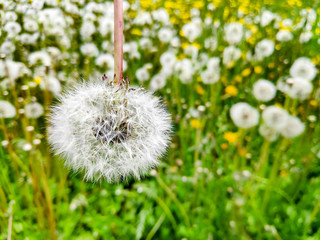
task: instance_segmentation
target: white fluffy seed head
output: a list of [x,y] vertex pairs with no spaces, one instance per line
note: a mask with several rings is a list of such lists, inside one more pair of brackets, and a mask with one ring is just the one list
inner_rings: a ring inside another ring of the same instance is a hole
[[32,102],[34,103],[30,103],[26,105],[24,109],[25,111],[25,115],[29,118],[38,118],[43,115],[44,111],[43,106],[40,104],[36,102]]
[[313,86],[311,82],[302,78],[298,77],[293,77],[295,78],[289,78],[283,83],[282,84],[282,91],[290,96],[291,98],[296,99],[304,100],[308,98],[313,89]]
[[305,126],[304,123],[302,123],[300,119],[296,117],[292,116],[291,115],[288,119],[286,126],[281,130],[281,133],[284,137],[289,138],[294,138],[300,135],[305,130]]
[[232,106],[230,110],[230,114],[233,121],[238,127],[243,128],[245,129],[250,128],[258,124],[259,120],[259,112],[248,104],[246,103],[241,102]]
[[0,100],[0,118],[12,118],[16,116],[16,110],[14,106],[9,102],[2,100]]
[[65,164],[75,170],[84,170],[86,180],[98,180],[103,177],[109,182],[118,182],[126,179],[131,176],[137,179],[159,164],[158,158],[165,153],[170,138],[171,126],[171,118],[159,99],[155,97],[149,92],[141,88],[126,88],[110,82],[98,80],[94,82],[77,84],[73,89],[69,90],[60,97],[60,103],[52,108],[52,112],[49,120],[50,126],[48,133],[48,138],[52,148],[55,152],[65,158]]
[[272,100],[275,96],[276,94],[276,88],[274,84],[268,80],[260,79],[253,85],[253,94],[257,100],[265,102],[268,101]]
[[263,119],[265,124],[269,127],[274,129],[278,131],[281,131],[287,124],[287,120],[288,122],[289,115],[286,110],[283,109],[275,106],[269,106],[263,111],[262,116]]
[[265,138],[269,141],[274,141],[278,138],[279,134],[276,130],[270,127],[265,124],[261,124],[259,128],[259,133]]
[[304,79],[310,81],[314,79],[317,73],[317,72],[316,68],[314,64],[310,59],[305,57],[301,57],[301,58],[296,59],[290,69],[290,75],[293,77],[299,77]]

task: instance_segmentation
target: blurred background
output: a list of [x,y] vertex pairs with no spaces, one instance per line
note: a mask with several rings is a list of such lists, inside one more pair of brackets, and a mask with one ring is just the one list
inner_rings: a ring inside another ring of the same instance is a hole
[[172,115],[174,134],[166,156],[161,161],[161,166],[140,181],[129,180],[122,184],[109,184],[104,181],[93,183],[83,181],[84,173],[76,173],[64,167],[63,160],[51,153],[46,139],[47,117],[50,107],[64,89],[78,81],[100,78],[104,74],[113,74],[113,1],[63,0],[0,0],[0,91],[1,146],[0,152],[0,239],[219,239],[304,239],[313,240],[320,239],[320,83],[319,79],[320,55],[320,1],[285,0],[251,1],[145,0],[124,2],[124,75],[129,77],[131,84],[142,86],[155,92],[156,96],[162,97]]

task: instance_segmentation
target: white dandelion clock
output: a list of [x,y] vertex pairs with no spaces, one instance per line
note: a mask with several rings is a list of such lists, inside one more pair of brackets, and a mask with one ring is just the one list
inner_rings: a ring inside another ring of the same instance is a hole
[[170,138],[171,126],[171,120],[170,116],[163,106],[160,100],[142,88],[131,88],[105,81],[95,81],[97,82],[80,83],[60,97],[60,104],[53,107],[50,119],[49,141],[54,151],[65,158],[65,164],[76,171],[84,170],[86,180],[97,180],[104,178],[109,182],[119,182],[132,176],[138,180],[151,169],[159,165],[158,158],[165,153]]
[[289,116],[286,126],[281,130],[282,137],[283,136],[287,138],[294,138],[298,136],[303,133],[305,129],[305,125],[301,121],[299,118],[293,116]]
[[293,77],[299,77],[304,79],[310,81],[314,79],[317,73],[317,71],[313,62],[308,58],[304,57],[299,57],[301,58],[296,59],[290,69],[290,75]]
[[16,116],[16,110],[14,106],[9,102],[2,100],[0,100],[0,118],[12,118]]
[[230,112],[231,117],[233,121],[238,127],[246,129],[257,125],[259,121],[259,112],[254,108],[248,104],[243,102],[239,102],[241,103],[237,103],[231,107]]
[[267,39],[264,39],[257,43],[257,44],[255,48],[255,52],[257,60],[261,61],[262,60],[266,57],[268,57],[272,55],[274,51],[274,44],[271,40]]
[[241,41],[243,34],[243,26],[241,23],[235,22],[231,22],[233,23],[227,24],[224,27],[224,37],[226,41],[230,44],[237,44]]
[[282,130],[287,124],[287,123],[289,116],[289,115],[286,110],[283,109],[275,106],[269,106],[263,111],[262,116],[263,119],[265,124],[269,127],[274,129],[278,131]]
[[275,97],[276,93],[276,88],[274,84],[268,80],[260,79],[253,85],[253,94],[256,99],[260,101],[266,102],[271,100]]
[[313,89],[313,86],[311,82],[307,80],[297,77],[293,78],[289,78],[283,83],[280,83],[280,87],[281,86],[284,93],[288,94],[291,98],[295,99],[304,100],[308,98]]
[[25,115],[29,118],[38,118],[43,115],[44,111],[43,106],[40,104],[36,102],[32,102],[34,103],[30,103],[26,105],[24,109],[25,111],[24,110]]
[[265,124],[261,124],[259,128],[259,131],[260,135],[261,135],[266,139],[271,142],[276,140],[278,138],[279,134],[276,130],[270,127]]

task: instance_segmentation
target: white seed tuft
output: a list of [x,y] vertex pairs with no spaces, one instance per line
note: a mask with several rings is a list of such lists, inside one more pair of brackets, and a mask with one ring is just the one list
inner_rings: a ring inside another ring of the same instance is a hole
[[132,175],[137,180],[151,169],[159,165],[158,158],[165,153],[170,138],[171,126],[171,118],[159,99],[155,97],[149,92],[141,88],[128,88],[104,81],[87,82],[78,84],[60,97],[60,104],[53,107],[50,119],[50,127],[48,131],[48,138],[54,152],[65,158],[65,164],[75,170],[85,170],[85,180],[98,180],[104,177],[109,183],[125,180]]

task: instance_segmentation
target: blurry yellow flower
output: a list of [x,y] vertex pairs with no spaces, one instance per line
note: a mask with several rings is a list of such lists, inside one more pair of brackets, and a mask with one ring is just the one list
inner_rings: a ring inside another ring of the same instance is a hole
[[42,81],[42,77],[38,76],[34,77],[33,81],[37,84],[40,84]]
[[225,90],[226,93],[231,96],[236,96],[238,93],[238,91],[236,87],[231,85],[230,85],[226,87]]
[[320,33],[320,28],[316,28],[315,31],[315,32],[318,36]]
[[198,43],[192,43],[193,46],[200,50],[201,49],[201,45]]
[[128,14],[130,19],[132,19],[136,17],[136,12],[130,11]]
[[261,74],[263,69],[262,68],[261,66],[255,66],[254,68],[254,72],[257,74]]
[[248,151],[244,148],[239,148],[238,151],[239,155],[242,156],[246,156],[247,152]]
[[200,128],[201,125],[200,120],[196,119],[192,119],[191,122],[191,127],[194,128]]
[[274,73],[269,73],[268,76],[269,79],[274,79],[275,75]]
[[244,69],[241,74],[243,75],[241,76],[248,77],[251,73],[251,69],[249,68],[245,69]]
[[187,56],[183,53],[180,53],[178,57],[179,60],[183,59]]
[[142,31],[139,29],[135,28],[131,30],[131,32],[133,35],[142,36]]
[[222,145],[221,143],[221,149],[226,150],[228,148],[228,144],[227,143],[223,143]]
[[310,103],[310,105],[314,107],[318,106],[318,102],[315,100],[311,100]]
[[275,47],[276,50],[280,50],[281,46],[281,44],[276,44]]
[[282,170],[281,169],[280,174],[281,176],[285,178],[288,177],[288,173],[286,171]]
[[234,132],[227,132],[223,135],[224,137],[229,143],[233,143],[236,142],[236,141],[238,137],[238,133]]
[[311,60],[314,64],[318,64],[319,60],[316,58],[312,58]]
[[205,91],[201,86],[202,85],[197,84],[196,86],[196,90],[198,94],[202,95],[206,92]]
[[238,83],[242,82],[242,77],[238,75],[237,76],[236,75],[234,79],[236,82],[240,82]]
[[[178,24],[179,21],[178,20],[176,17],[170,17],[170,22],[174,24]],[[179,32],[181,37],[182,36],[183,36],[183,33],[182,31]],[[181,35],[181,34],[182,34],[182,35]]]
[[181,45],[182,49],[186,49],[189,45],[188,43],[182,43]]
[[255,37],[252,36],[252,37],[246,39],[247,42],[253,45],[255,42]]
[[194,8],[199,8],[200,9],[204,7],[204,4],[205,2],[201,0],[202,1],[195,1],[194,4]]
[[276,107],[283,108],[283,107],[280,103],[276,103],[274,104]]
[[176,8],[176,3],[171,1],[165,1],[164,3],[164,7],[167,8]]
[[140,0],[141,7],[143,8],[147,8],[151,7],[153,3],[152,4],[152,0]]
[[268,65],[268,69],[269,67],[270,69],[275,67],[275,63],[271,62],[273,63],[269,63]]
[[230,12],[229,8],[226,7],[225,9],[224,7],[223,18],[225,21],[228,17]]
[[222,83],[226,84],[228,80],[225,76],[222,76],[221,79]]

